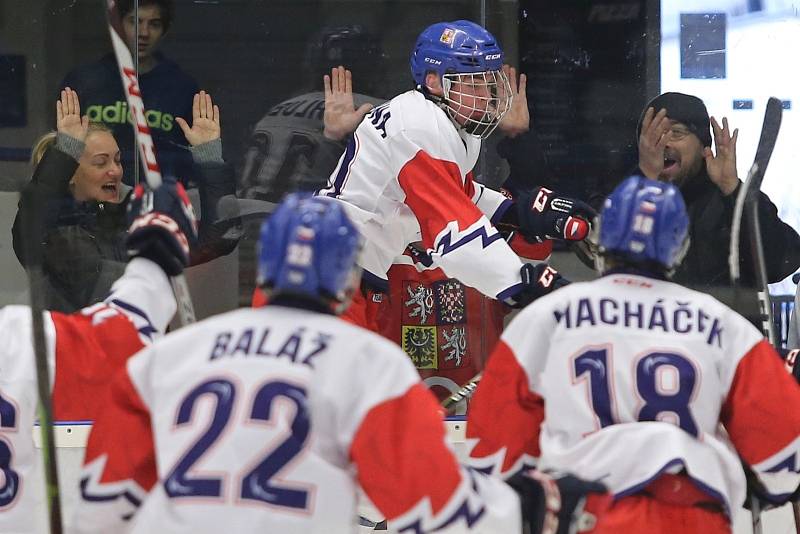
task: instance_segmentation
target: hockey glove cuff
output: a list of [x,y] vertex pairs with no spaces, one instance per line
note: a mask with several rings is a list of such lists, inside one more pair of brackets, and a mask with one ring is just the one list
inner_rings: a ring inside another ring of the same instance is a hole
[[[506,482],[518,493],[520,498],[524,532],[548,534],[569,534],[594,528],[598,517],[610,506],[611,496],[604,485],[598,482],[588,482],[570,475],[549,474],[534,470],[526,470],[515,475]],[[587,499],[591,497],[591,505],[587,506]]]
[[190,247],[196,243],[197,235],[197,224],[190,202],[182,185],[178,183],[165,183],[154,191],[140,185],[136,187],[128,207],[129,230],[126,244],[130,257],[144,257],[156,263],[170,276],[176,276],[182,273],[183,269],[189,262]]
[[527,240],[533,242],[541,242],[547,239],[557,239],[569,241],[580,241],[587,237],[590,229],[590,225],[596,216],[595,210],[587,204],[579,200],[562,196],[546,188],[542,187],[536,190],[520,194],[515,204],[520,231]]
[[521,308],[526,306],[534,300],[570,283],[568,280],[563,277],[553,268],[544,263],[535,264],[525,263],[520,270],[522,283],[522,287],[519,292],[505,299],[505,303],[514,308]]

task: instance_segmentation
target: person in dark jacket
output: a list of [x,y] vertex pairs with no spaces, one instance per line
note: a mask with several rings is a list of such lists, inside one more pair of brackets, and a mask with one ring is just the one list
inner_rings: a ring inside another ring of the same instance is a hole
[[[164,56],[159,47],[172,22],[174,9],[173,0],[139,0],[136,12],[133,0],[121,0],[117,2],[127,43],[132,53],[138,56],[138,80],[146,112],[146,118],[156,149],[162,174],[178,179],[188,186],[198,180],[187,145],[187,140],[176,122],[176,117],[190,117],[193,95],[200,91],[197,82],[174,62]],[[130,171],[134,169],[133,163],[136,150],[131,125],[133,121],[127,103],[114,53],[109,53],[98,61],[78,67],[67,74],[58,89],[70,87],[80,95],[86,114],[91,122],[101,122],[111,129],[121,148],[123,165]],[[133,185],[133,171],[125,179],[125,183]],[[138,14],[138,34],[136,28]]]
[[[680,188],[689,213],[691,242],[686,258],[674,275],[675,282],[693,285],[731,285],[728,260],[734,204],[742,183],[737,174],[736,161],[736,143],[739,129],[732,131],[725,117],[721,125],[709,115],[702,100],[694,96],[670,91],[654,98],[645,108],[638,125],[639,172],[649,178],[673,183]],[[759,219],[769,283],[779,282],[800,268],[800,235],[778,217],[777,208],[764,193],[759,193]],[[755,275],[747,232],[742,230],[740,245],[740,263],[742,284],[755,285]],[[711,149],[713,131],[715,151]]]
[[[35,173],[27,187],[46,197],[45,230],[43,246],[43,270],[47,291],[46,308],[69,313],[102,299],[115,279],[121,275],[127,260],[125,245],[127,226],[125,214],[132,189],[124,184],[119,146],[108,128],[90,122],[81,112],[77,93],[66,88],[57,104],[57,131],[44,136],[34,149]],[[220,223],[217,208],[222,197],[236,193],[232,167],[223,161],[220,134],[219,111],[207,93],[201,92],[194,97],[191,126],[181,118],[178,122],[191,146],[191,154],[202,180],[199,187],[201,212],[198,244],[191,250],[191,264],[199,264],[231,252],[238,242],[237,221],[228,216]],[[21,225],[24,211],[33,207],[21,201],[12,232],[15,253],[23,266],[30,264],[22,244],[27,235]]]

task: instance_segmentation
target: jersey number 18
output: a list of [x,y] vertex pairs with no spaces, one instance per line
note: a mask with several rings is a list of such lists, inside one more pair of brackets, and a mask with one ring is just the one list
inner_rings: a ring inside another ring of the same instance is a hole
[[[689,406],[694,395],[697,382],[697,371],[689,359],[677,353],[656,351],[646,354],[639,358],[635,366],[635,388],[643,403],[639,408],[635,419],[639,421],[652,421],[663,420],[673,417],[677,418],[676,424],[694,437],[698,435],[698,428]],[[577,383],[588,378],[591,398],[591,406],[602,428],[617,423],[612,408],[612,359],[608,348],[593,348],[582,352],[572,360],[573,366],[573,382]],[[659,375],[670,370],[675,378],[672,382],[672,387],[665,387]]]

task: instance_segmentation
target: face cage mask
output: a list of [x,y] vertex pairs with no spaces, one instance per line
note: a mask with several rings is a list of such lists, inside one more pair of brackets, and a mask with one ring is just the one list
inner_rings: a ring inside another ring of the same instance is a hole
[[471,135],[481,139],[488,137],[495,129],[503,117],[509,110],[512,104],[513,96],[508,78],[503,70],[478,73],[445,74],[442,78],[444,95],[442,107],[457,126]]

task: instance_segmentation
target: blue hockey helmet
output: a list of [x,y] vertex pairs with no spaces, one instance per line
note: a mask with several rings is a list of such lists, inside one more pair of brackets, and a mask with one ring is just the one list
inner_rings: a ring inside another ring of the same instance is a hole
[[431,25],[420,34],[412,52],[410,62],[413,79],[419,86],[424,86],[427,73],[433,71],[440,75],[464,73],[477,73],[501,70],[504,57],[503,52],[493,35],[478,24],[465,20],[451,22],[442,22]]
[[263,226],[259,242],[257,283],[274,294],[289,294],[334,303],[338,313],[347,305],[359,278],[356,260],[360,249],[361,239],[358,231],[349,219],[338,201],[322,197],[311,197],[306,194],[289,194]]
[[[425,29],[419,36],[412,52],[410,60],[412,76],[418,88],[440,105],[457,127],[478,138],[489,137],[511,106],[513,96],[506,72],[502,70],[504,55],[495,38],[484,28],[470,21],[460,21],[435,23]],[[427,90],[425,79],[429,72],[436,72],[441,79],[442,95],[434,98]]]
[[601,255],[616,257],[645,266],[654,265],[662,267],[669,273],[683,261],[689,242],[688,231],[689,221],[683,198],[678,188],[671,184],[653,180],[640,176],[631,176],[618,185],[606,200],[600,216],[599,235],[598,243]]

